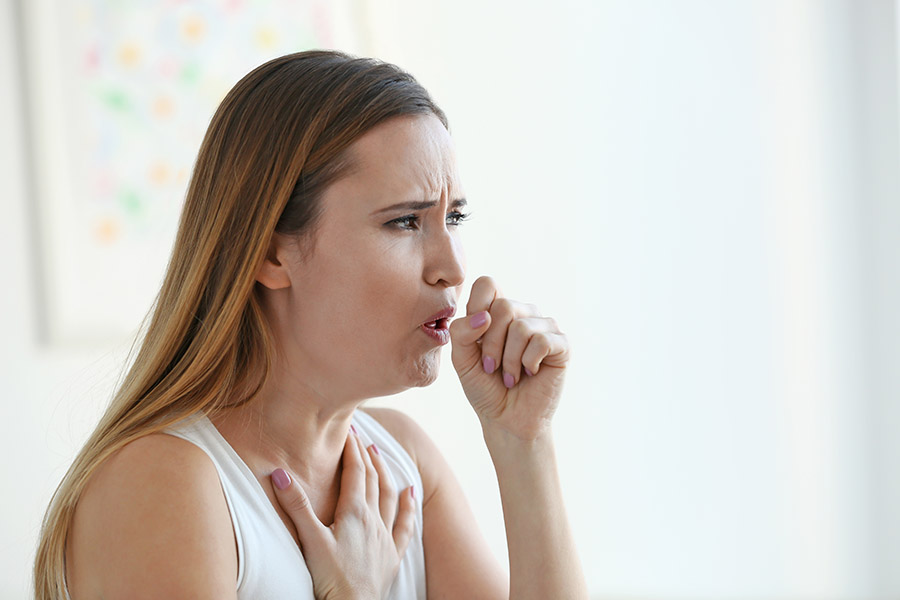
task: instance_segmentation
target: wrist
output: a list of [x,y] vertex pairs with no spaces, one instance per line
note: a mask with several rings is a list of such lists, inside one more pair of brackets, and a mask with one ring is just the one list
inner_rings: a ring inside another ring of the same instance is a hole
[[533,454],[542,454],[552,450],[553,446],[552,430],[548,421],[544,427],[530,432],[524,437],[512,432],[500,425],[481,419],[482,431],[485,443],[492,457],[496,459],[505,456],[522,457]]
[[370,588],[345,582],[343,585],[337,586],[322,595],[316,594],[316,598],[322,598],[322,600],[379,600],[378,595]]

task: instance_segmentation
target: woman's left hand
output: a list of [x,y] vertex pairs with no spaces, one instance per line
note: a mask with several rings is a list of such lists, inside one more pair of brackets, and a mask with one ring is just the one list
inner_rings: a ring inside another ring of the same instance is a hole
[[454,320],[450,327],[452,346],[452,360],[466,395],[485,428],[498,428],[522,440],[534,440],[547,431],[561,395],[565,371],[569,356],[568,340],[552,318],[542,316],[535,306],[504,298],[492,278],[482,276],[473,283],[465,317]]

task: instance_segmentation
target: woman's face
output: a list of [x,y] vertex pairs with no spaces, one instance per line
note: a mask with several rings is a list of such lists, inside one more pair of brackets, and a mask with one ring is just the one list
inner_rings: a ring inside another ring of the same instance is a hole
[[435,322],[437,316],[448,317],[457,301],[466,273],[458,229],[465,206],[450,135],[435,116],[396,117],[367,132],[350,147],[353,164],[350,173],[327,188],[322,199],[322,211],[312,249],[289,238],[282,238],[281,260],[290,278],[290,285],[274,304],[280,308],[278,339],[285,356],[284,375],[323,397],[335,395],[355,398],[388,395],[409,387],[428,385],[437,377],[442,346],[449,341],[446,319]]

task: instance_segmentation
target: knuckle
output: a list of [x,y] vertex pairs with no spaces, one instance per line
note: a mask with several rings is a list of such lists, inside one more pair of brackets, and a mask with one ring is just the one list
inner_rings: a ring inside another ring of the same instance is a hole
[[365,498],[361,497],[353,497],[347,504],[348,513],[358,519],[364,519],[367,512],[368,508]]
[[547,333],[542,332],[535,335],[533,339],[536,344],[538,348],[545,351],[551,349],[552,343],[550,337]]
[[397,494],[393,487],[387,488],[381,488],[380,493],[379,500],[382,502],[386,502],[388,506],[396,506],[398,498],[397,499]]
[[506,317],[514,315],[514,306],[512,301],[507,298],[502,297],[496,299],[491,306],[491,313],[501,317]]
[[496,281],[493,277],[486,275],[482,275],[474,282],[473,287],[477,286],[486,288],[491,289],[496,289],[497,287]]
[[395,500],[397,495],[396,491],[392,485],[382,485],[379,489],[379,494],[381,499],[391,501]]
[[[351,472],[351,475],[356,476],[360,478],[364,478],[366,474],[366,468],[364,463],[360,460],[361,461],[356,461],[349,465],[349,468]],[[346,465],[344,468],[348,468]]]
[[305,495],[297,493],[293,495],[287,500],[285,508],[290,514],[300,514],[305,512],[310,506],[310,501]]
[[510,324],[509,329],[510,334],[522,337],[527,337],[531,331],[531,326],[526,320],[522,319],[517,319]]
[[396,493],[395,487],[390,477],[386,477],[379,478],[379,488],[382,493]]

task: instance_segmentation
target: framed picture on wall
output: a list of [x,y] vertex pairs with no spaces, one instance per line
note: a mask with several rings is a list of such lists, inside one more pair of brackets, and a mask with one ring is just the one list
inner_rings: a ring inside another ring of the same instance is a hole
[[124,3],[99,0],[20,0],[28,128],[30,144],[33,202],[43,338],[51,344],[103,344],[133,336],[152,305],[163,276],[194,159],[211,116],[228,89],[247,72],[272,57],[316,47],[334,47],[365,55],[367,31],[364,7],[351,0],[136,0]]

